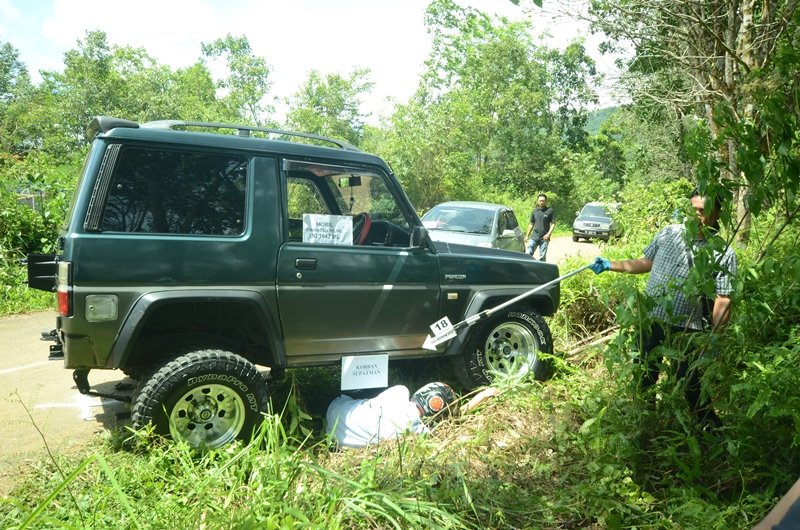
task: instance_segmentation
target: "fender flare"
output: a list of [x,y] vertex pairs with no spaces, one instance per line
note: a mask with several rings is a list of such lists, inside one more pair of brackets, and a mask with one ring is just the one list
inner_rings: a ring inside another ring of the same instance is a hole
[[274,356],[273,361],[276,366],[285,366],[286,356],[279,325],[262,296],[259,292],[246,290],[196,290],[154,291],[141,296],[134,304],[126,317],[114,341],[107,364],[108,368],[119,368],[128,356],[135,342],[145,325],[150,315],[163,306],[173,303],[200,302],[205,303],[217,301],[243,303],[251,307],[258,320],[268,335]]

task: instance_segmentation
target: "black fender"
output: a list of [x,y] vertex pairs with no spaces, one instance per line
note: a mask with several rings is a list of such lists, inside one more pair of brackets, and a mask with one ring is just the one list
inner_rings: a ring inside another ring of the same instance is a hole
[[107,368],[118,368],[124,365],[148,320],[157,310],[172,304],[193,304],[231,302],[242,304],[251,309],[255,320],[267,337],[274,358],[249,359],[254,363],[278,367],[286,365],[286,355],[279,324],[273,312],[259,292],[246,290],[197,290],[176,290],[152,292],[140,297],[134,304],[125,319],[111,349],[107,364]]
[[[493,308],[530,290],[526,289],[522,290],[518,287],[504,287],[498,288],[483,289],[474,293],[463,316],[463,320],[478,314],[484,310]],[[560,288],[557,284],[549,289],[545,289],[519,301],[519,305],[526,305],[534,309],[543,316],[552,316],[557,309],[557,301],[560,296]],[[455,338],[451,340],[445,352],[445,356],[460,355],[475,325],[475,324],[458,331]]]

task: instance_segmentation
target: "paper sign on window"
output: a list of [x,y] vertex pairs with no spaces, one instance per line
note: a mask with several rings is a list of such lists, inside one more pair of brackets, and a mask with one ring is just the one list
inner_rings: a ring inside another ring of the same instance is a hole
[[303,214],[303,243],[309,243],[343,245],[353,245],[353,219],[351,216],[335,215],[311,214]]

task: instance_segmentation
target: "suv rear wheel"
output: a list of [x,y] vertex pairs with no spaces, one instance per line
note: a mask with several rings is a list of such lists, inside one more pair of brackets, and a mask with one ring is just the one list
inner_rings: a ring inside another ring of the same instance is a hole
[[455,371],[462,384],[469,387],[489,384],[493,380],[492,371],[507,372],[511,369],[516,369],[533,372],[535,379],[546,380],[552,376],[553,367],[549,359],[542,359],[540,353],[552,353],[552,343],[551,332],[541,315],[529,309],[513,308],[488,319],[475,330],[468,341],[462,355],[453,358]]
[[141,381],[134,397],[132,408],[132,423],[135,428],[141,428],[152,422],[157,433],[170,436],[176,440],[183,440],[195,448],[214,448],[222,446],[236,439],[248,440],[261,421],[268,405],[268,389],[266,380],[253,364],[241,357],[232,353],[218,350],[203,350],[181,355],[155,371],[152,376]]

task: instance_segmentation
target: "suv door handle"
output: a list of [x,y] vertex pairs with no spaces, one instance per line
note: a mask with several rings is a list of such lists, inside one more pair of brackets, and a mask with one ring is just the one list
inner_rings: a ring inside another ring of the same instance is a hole
[[317,260],[313,258],[297,258],[295,262],[295,267],[300,270],[312,270],[316,269],[317,264]]

